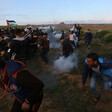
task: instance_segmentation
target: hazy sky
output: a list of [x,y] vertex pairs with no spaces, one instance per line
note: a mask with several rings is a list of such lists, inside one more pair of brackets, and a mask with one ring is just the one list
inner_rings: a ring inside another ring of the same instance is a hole
[[18,25],[33,24],[39,24],[56,23],[64,22],[67,23],[76,23],[74,22],[83,23],[112,23],[112,0],[0,0],[0,25],[6,25],[6,20],[15,20]]

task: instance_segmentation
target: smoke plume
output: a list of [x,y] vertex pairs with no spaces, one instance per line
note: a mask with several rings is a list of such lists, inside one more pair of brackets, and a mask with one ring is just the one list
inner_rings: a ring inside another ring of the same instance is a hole
[[65,58],[64,56],[60,56],[59,59],[55,60],[54,63],[54,69],[61,73],[66,72],[70,72],[74,67],[77,68],[78,59],[77,54],[73,54]]
[[61,46],[61,44],[59,40],[61,36],[61,34],[54,34],[56,35],[49,36],[50,46],[50,48],[53,48],[56,49],[54,48],[59,49]]

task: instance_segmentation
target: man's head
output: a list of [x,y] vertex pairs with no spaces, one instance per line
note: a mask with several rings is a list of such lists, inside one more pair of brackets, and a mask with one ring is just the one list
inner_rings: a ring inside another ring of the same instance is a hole
[[21,34],[21,30],[20,29],[16,29],[15,32],[15,36],[20,36]]
[[87,55],[87,64],[90,68],[93,67],[97,67],[98,65],[98,55],[95,53],[91,53]]
[[66,32],[65,37],[66,40],[67,38],[68,40],[69,36]]
[[88,29],[88,32],[90,32],[90,29]]
[[64,30],[61,30],[62,33],[64,33]]
[[73,34],[73,30],[72,29],[71,34]]
[[45,32],[44,37],[47,38],[48,34],[46,33]]

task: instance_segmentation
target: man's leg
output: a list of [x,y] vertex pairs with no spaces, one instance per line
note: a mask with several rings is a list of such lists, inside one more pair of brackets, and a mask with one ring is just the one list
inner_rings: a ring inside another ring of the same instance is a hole
[[42,51],[41,56],[44,62],[48,63],[48,59],[47,56],[48,50],[46,49],[42,49]]
[[94,73],[93,73],[91,78],[90,81],[90,87],[93,93],[95,98],[99,98],[100,96],[96,88],[96,84],[99,76],[98,75],[100,74]]
[[101,79],[100,77],[102,85],[102,86],[104,90],[107,90],[111,88],[111,87],[110,83],[109,85],[110,81],[109,77],[106,76],[101,74]]
[[88,42],[89,41],[85,40],[85,45],[88,46]]

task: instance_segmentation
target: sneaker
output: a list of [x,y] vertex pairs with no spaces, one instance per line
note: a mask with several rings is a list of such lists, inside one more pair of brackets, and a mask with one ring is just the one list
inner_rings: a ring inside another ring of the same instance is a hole
[[96,97],[93,98],[91,103],[94,105],[95,105],[99,102],[100,98],[100,95],[97,99]]

